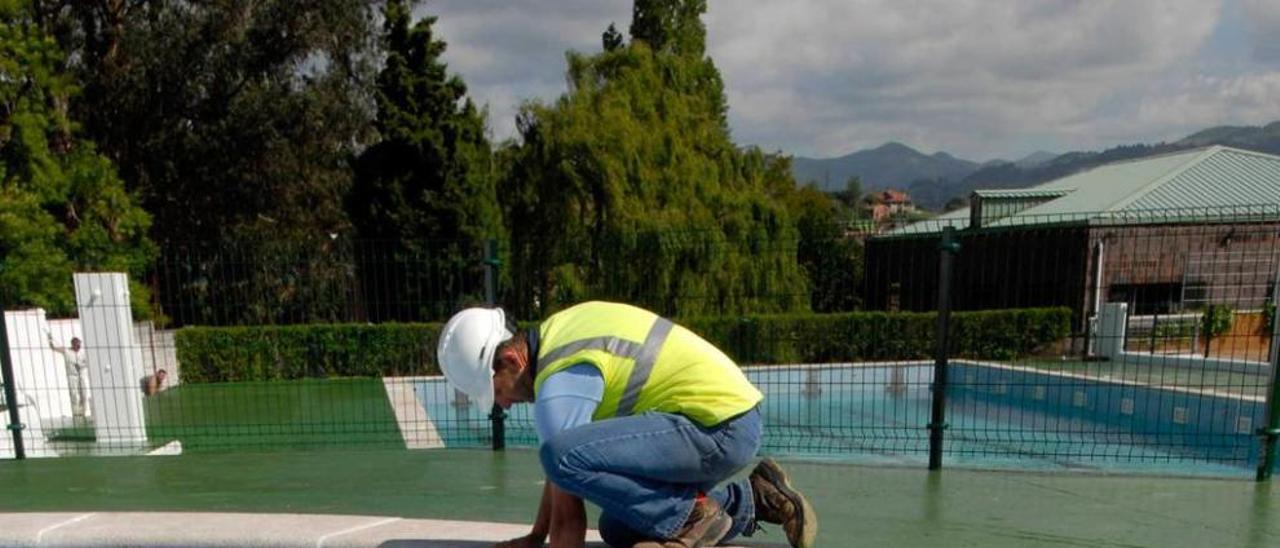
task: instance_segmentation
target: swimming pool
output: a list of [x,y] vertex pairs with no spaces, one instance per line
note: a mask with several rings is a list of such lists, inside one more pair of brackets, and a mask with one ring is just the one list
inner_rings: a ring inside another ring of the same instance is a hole
[[[1045,470],[1086,470],[1187,475],[1251,475],[1258,458],[1258,441],[1253,432],[1265,417],[1261,399],[1182,389],[1159,388],[1142,384],[993,363],[953,360],[949,370],[944,465]],[[889,364],[842,364],[746,367],[747,376],[767,395],[762,407],[767,423],[764,453],[845,462],[919,466],[927,462],[933,366],[925,361]],[[487,446],[492,442],[487,415],[457,399],[440,378],[417,382],[415,394],[448,447]],[[537,446],[530,406],[515,406],[506,421],[506,443],[511,446]]]

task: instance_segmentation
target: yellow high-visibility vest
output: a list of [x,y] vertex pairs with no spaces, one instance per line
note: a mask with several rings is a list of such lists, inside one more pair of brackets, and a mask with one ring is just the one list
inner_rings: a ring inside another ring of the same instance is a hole
[[657,411],[682,414],[704,426],[712,426],[749,410],[763,399],[763,395],[745,376],[737,365],[720,350],[687,329],[653,313],[630,305],[604,302],[586,302],[556,313],[544,321],[539,327],[538,371],[535,381],[535,398],[545,380],[554,373],[581,363],[591,364],[601,372],[605,386],[602,400],[593,415],[593,420]]

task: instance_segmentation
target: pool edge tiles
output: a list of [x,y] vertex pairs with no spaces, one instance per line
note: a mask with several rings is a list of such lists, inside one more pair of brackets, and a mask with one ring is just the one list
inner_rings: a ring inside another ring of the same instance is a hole
[[383,383],[397,422],[401,437],[407,449],[420,449],[443,448],[445,444],[429,414],[425,417],[419,417],[418,410],[425,410],[416,390],[415,377],[395,378],[383,378]]

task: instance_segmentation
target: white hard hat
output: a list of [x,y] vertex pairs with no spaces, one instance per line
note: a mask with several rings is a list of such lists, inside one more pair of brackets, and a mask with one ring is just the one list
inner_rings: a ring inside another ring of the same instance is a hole
[[494,400],[492,362],[496,348],[500,343],[512,338],[514,334],[507,329],[505,315],[501,308],[468,308],[454,315],[445,325],[440,336],[437,352],[439,364],[449,382],[475,400],[480,410],[485,413],[492,408]]

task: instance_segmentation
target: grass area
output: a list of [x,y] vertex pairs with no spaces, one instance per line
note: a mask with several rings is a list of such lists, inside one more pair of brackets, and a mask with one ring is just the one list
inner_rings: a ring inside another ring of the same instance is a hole
[[144,400],[148,438],[161,444],[171,440],[181,440],[184,452],[237,448],[276,449],[325,446],[402,447],[399,430],[381,380],[370,378],[340,378],[285,381],[205,384],[186,384],[162,392]]
[[96,437],[94,429],[91,424],[76,424],[76,425],[52,430],[49,436],[49,441],[88,442],[96,441]]

